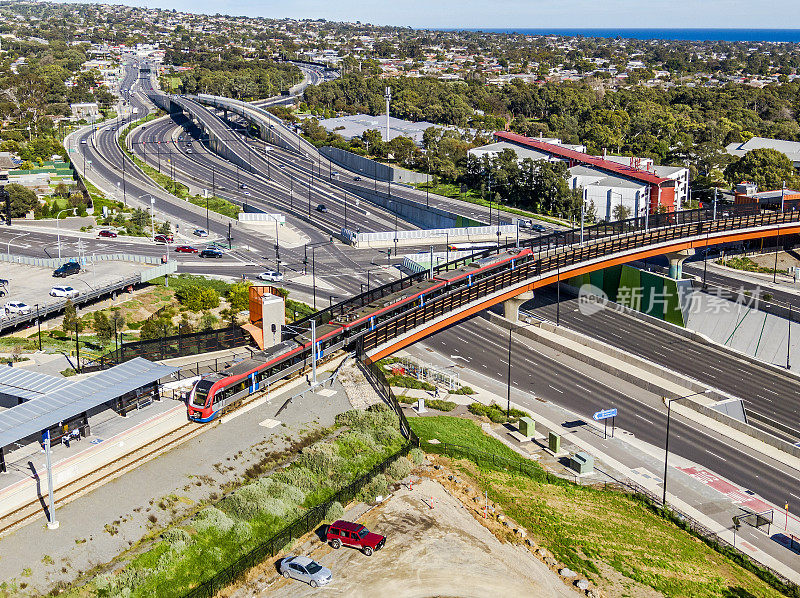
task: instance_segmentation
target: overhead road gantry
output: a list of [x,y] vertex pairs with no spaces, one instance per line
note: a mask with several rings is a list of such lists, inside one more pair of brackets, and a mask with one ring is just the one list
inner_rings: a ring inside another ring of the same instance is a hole
[[89,417],[109,407],[124,416],[132,409],[136,409],[140,402],[160,399],[158,381],[177,372],[179,368],[154,363],[142,358],[135,359],[79,380],[57,377],[12,367],[0,367],[0,403],[7,408],[0,412],[0,472],[7,472],[5,455],[16,447],[40,440],[43,433],[49,430],[51,442],[57,442],[67,434],[78,433],[83,437],[90,435]]

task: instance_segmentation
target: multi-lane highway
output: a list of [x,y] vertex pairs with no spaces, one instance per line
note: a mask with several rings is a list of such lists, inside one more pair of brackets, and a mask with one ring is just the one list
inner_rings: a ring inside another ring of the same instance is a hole
[[[663,447],[666,433],[666,410],[658,397],[617,381],[610,381],[600,372],[526,339],[514,339],[511,375],[513,400],[525,406],[527,399],[521,399],[521,393],[528,393],[562,406],[588,419],[597,411],[613,406],[618,408],[617,426],[633,433],[636,437],[657,447]],[[734,443],[722,435],[673,414],[670,433],[670,451],[725,475],[730,480],[754,491],[774,504],[800,500],[800,473],[771,458]],[[477,316],[425,339],[424,345],[450,359],[452,363],[477,373],[478,377],[494,381],[498,386],[506,383],[508,351],[508,332]],[[740,363],[741,372],[732,383],[744,376],[766,381],[762,371]],[[712,386],[723,387],[714,379],[708,381]],[[461,374],[467,384],[471,382],[468,374]]]
[[611,308],[590,314],[580,312],[577,299],[562,297],[560,308],[556,305],[557,294],[548,289],[538,291],[535,299],[525,306],[526,310],[552,321],[556,321],[557,315],[561,324],[656,363],[680,372],[704,383],[743,399],[747,410],[777,421],[799,432],[794,441],[800,440],[800,385],[796,376],[766,368],[734,356],[730,352],[700,343]]

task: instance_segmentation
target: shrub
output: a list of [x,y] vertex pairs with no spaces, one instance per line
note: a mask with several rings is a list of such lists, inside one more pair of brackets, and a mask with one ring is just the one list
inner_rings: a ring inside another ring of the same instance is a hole
[[455,391],[450,394],[461,395],[468,395],[475,394],[475,392],[471,387],[467,386],[461,386]]
[[416,465],[420,465],[424,462],[425,458],[424,452],[420,449],[415,447],[409,451],[409,459]]
[[220,302],[218,292],[212,288],[205,288],[195,285],[188,285],[180,287],[176,290],[175,295],[180,303],[192,311],[200,311],[218,307]]
[[402,480],[410,474],[413,467],[412,461],[405,457],[399,457],[387,468],[387,476],[394,480]]
[[425,406],[437,410],[447,412],[451,411],[456,408],[456,403],[449,401],[437,399],[431,399],[425,401]]
[[189,533],[185,530],[181,528],[176,528],[172,527],[174,528],[169,528],[162,533],[162,539],[172,545],[173,545],[177,542],[181,542],[188,543],[191,541],[191,537]]
[[257,502],[251,500],[246,496],[240,492],[234,492],[219,502],[219,506],[223,511],[231,516],[241,520],[247,520],[256,516],[259,510]]
[[305,494],[301,489],[283,482],[276,481],[270,486],[268,491],[270,495],[289,504],[299,505],[305,500]]
[[245,541],[249,539],[252,535],[252,528],[247,522],[241,521],[237,521],[234,525],[231,530],[232,534],[240,541]]
[[396,397],[398,402],[406,404],[413,404],[417,402],[417,399],[415,398],[403,395],[401,395]]
[[385,425],[375,429],[374,434],[375,438],[384,446],[389,446],[403,437],[400,432],[396,427]]
[[374,476],[363,488],[360,494],[362,498],[365,502],[373,502],[377,496],[385,496],[388,492],[388,481],[385,475],[379,473]]
[[293,466],[271,476],[275,482],[283,482],[301,489],[305,491],[309,491],[315,489],[319,484],[317,477],[313,471],[306,467],[302,466]]
[[233,527],[234,522],[230,517],[220,510],[214,507],[207,507],[199,512],[195,517],[193,521],[193,525],[197,531],[203,531],[212,528],[224,532],[228,531]]
[[495,409],[490,409],[487,414],[490,420],[494,423],[503,423],[509,420],[505,413],[499,410]]
[[303,450],[297,461],[298,465],[307,467],[316,474],[323,477],[329,477],[335,470],[339,468],[343,460],[339,454],[337,446],[331,443],[318,443]]
[[345,511],[343,507],[339,501],[335,501],[329,505],[325,512],[324,519],[332,522],[337,520],[344,516]]
[[338,441],[347,448],[349,453],[356,454],[378,450],[380,447],[374,436],[366,432],[359,430],[352,430],[339,436]]

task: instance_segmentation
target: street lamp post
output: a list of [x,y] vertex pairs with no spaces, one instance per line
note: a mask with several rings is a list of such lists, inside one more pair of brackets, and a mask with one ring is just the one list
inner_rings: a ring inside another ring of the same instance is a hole
[[313,306],[315,310],[317,309],[316,300],[316,289],[315,266],[315,247],[312,246],[312,277],[313,299]]
[[667,414],[666,436],[665,445],[665,458],[663,482],[663,487],[662,506],[666,507],[668,465],[669,447],[669,435],[671,416],[671,402],[688,398],[702,394],[710,393],[712,389],[706,389],[706,390],[671,399],[666,399],[668,409]]
[[[39,306],[38,302],[35,306],[36,308],[37,320],[36,318],[37,323],[38,335],[38,343],[39,351],[42,351],[41,330],[40,315],[39,310]],[[788,362],[788,356],[787,358],[787,364]]]
[[510,326],[509,329],[508,350],[507,367],[507,417],[510,417],[511,382],[512,356],[512,333],[521,328],[528,326],[527,323],[515,326]]

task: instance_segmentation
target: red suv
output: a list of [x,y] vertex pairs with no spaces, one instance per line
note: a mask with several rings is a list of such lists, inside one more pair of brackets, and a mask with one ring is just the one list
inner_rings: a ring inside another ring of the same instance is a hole
[[329,526],[326,535],[326,539],[334,549],[340,548],[343,544],[360,549],[367,556],[372,555],[375,550],[379,550],[385,545],[386,537],[371,532],[364,526],[360,524],[341,520],[337,520]]

